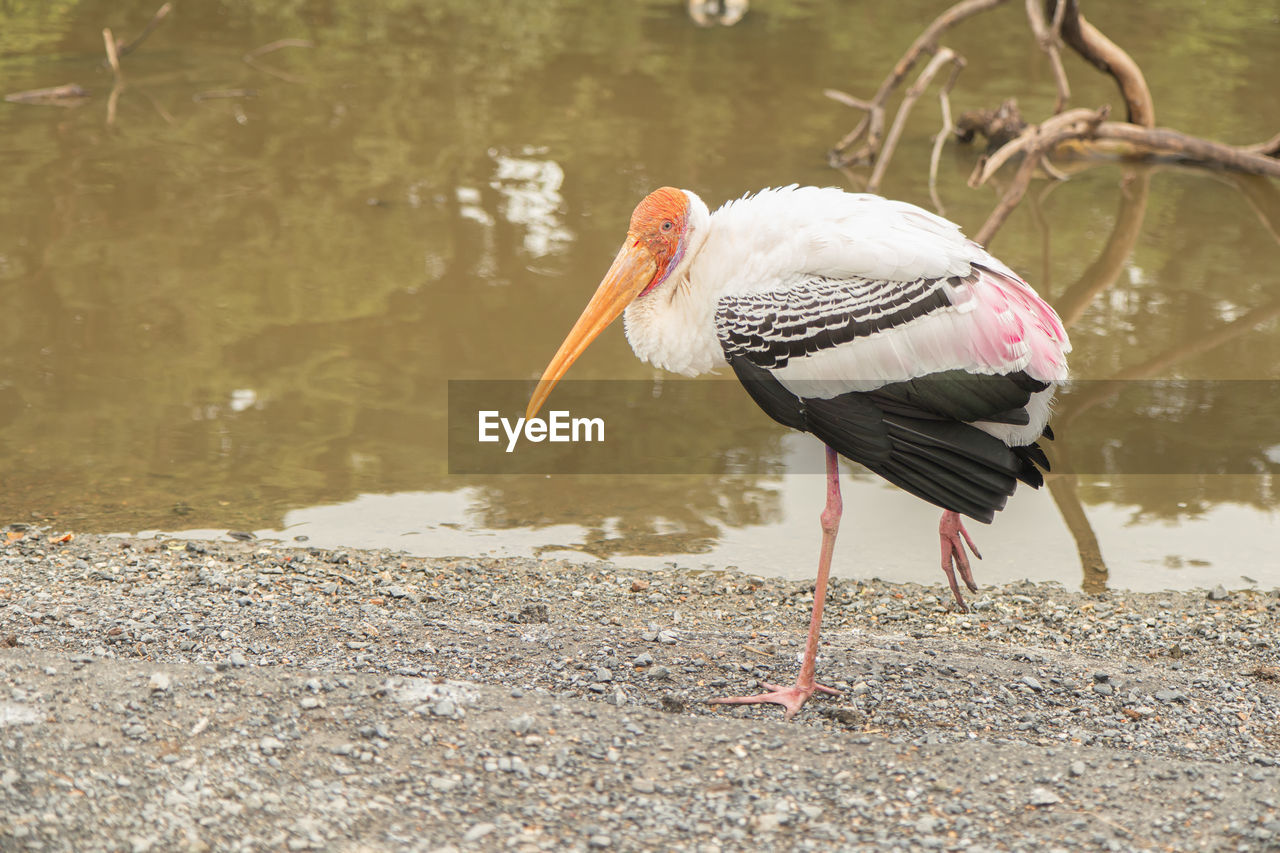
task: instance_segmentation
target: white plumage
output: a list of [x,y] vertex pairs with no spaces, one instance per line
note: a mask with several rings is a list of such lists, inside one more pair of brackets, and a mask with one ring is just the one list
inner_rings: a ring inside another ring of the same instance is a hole
[[624,313],[627,338],[638,357],[665,370],[692,376],[729,366],[761,409],[788,427],[810,432],[827,444],[828,498],[813,615],[801,673],[795,685],[723,702],[783,704],[791,717],[814,692],[833,692],[813,680],[823,600],[840,512],[837,454],[856,461],[904,489],[945,509],[939,529],[943,568],[958,606],[966,608],[955,575],[977,592],[964,545],[978,555],[959,515],[990,522],[1020,482],[1039,487],[1049,460],[1036,443],[1047,431],[1054,391],[1066,378],[1069,341],[1059,318],[1016,273],[962,234],[957,225],[910,204],[836,189],[790,186],[743,197],[712,212],[694,193],[667,187],[653,192],[635,208],[625,242],[588,305],[544,372],[525,415],[532,417],[571,364],[613,319]]
[[[639,358],[667,371],[693,376],[727,366],[715,317],[723,300],[756,294],[803,295],[814,280],[850,284],[842,293],[845,306],[855,305],[868,284],[930,280],[946,291],[951,304],[881,333],[823,348],[773,371],[781,383],[799,396],[826,398],[955,369],[982,375],[1026,371],[1033,378],[1057,384],[1067,380],[1065,354],[1071,350],[1067,336],[1051,311],[1022,318],[1009,303],[1011,294],[1041,302],[1016,274],[982,247],[964,237],[959,226],[909,203],[829,188],[792,186],[743,197],[709,213],[705,204],[689,190],[688,246],[668,288],[631,303],[623,313],[627,338]],[[1036,417],[1025,429],[992,431],[1013,441],[1033,442],[1048,419],[1048,405],[1037,405]],[[977,264],[985,271],[978,281],[953,284],[947,279],[969,277]],[[834,315],[818,310],[809,318],[817,330]]]

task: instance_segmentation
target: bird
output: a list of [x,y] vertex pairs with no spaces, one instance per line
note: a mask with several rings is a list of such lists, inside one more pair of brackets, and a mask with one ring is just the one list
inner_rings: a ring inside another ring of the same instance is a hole
[[838,462],[844,456],[943,511],[939,526],[942,568],[959,610],[968,610],[955,575],[977,593],[966,548],[981,559],[961,516],[989,524],[1021,482],[1038,489],[1050,464],[1038,441],[1054,437],[1048,423],[1055,391],[1066,382],[1070,340],[1057,314],[1017,273],[963,233],[959,225],[910,203],[838,188],[790,185],[743,195],[712,212],[694,191],[663,186],[643,198],[631,216],[626,238],[596,291],[544,371],[529,400],[525,417],[532,419],[576,359],[621,313],[630,347],[641,360],[689,377],[728,367],[763,412],[784,426],[812,434],[825,445],[827,500],[819,519],[822,536],[808,635],[795,684],[766,684],[763,694],[712,699],[715,704],[779,704],[789,721],[815,693],[839,695],[815,679],[819,635],[834,545],[842,514]]

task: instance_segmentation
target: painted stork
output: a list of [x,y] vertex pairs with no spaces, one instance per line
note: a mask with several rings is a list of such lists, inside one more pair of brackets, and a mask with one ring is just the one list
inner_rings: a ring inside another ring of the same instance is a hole
[[532,418],[572,363],[619,314],[624,314],[626,336],[638,358],[667,370],[693,377],[727,364],[763,411],[785,426],[811,433],[826,444],[827,502],[821,516],[822,540],[811,621],[799,676],[792,687],[765,685],[767,693],[711,700],[723,704],[780,703],[790,719],[814,692],[837,693],[814,680],[818,639],[833,548],[842,511],[837,458],[842,455],[944,510],[939,527],[943,570],[960,610],[967,610],[955,574],[977,592],[965,546],[980,558],[960,516],[989,523],[1021,482],[1038,488],[1049,463],[1036,440],[1053,436],[1047,425],[1054,389],[1067,379],[1068,336],[1055,312],[1011,269],[962,234],[959,226],[909,203],[829,188],[788,186],[733,200],[713,212],[691,191],[663,187],[648,195],[635,209],[625,241],[600,285],[541,377],[525,415]]

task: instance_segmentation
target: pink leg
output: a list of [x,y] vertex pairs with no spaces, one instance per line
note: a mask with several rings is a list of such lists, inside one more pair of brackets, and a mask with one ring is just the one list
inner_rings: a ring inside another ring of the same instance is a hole
[[971,592],[977,592],[979,588],[974,581],[968,557],[965,550],[965,544],[977,559],[981,559],[981,555],[964,526],[958,513],[951,511],[944,511],[939,524],[939,531],[941,547],[941,564],[958,607],[963,612],[968,612],[968,608],[961,593],[956,578],[955,569],[959,569],[960,575]]
[[710,704],[749,704],[772,703],[782,705],[785,709],[784,719],[790,720],[815,692],[840,696],[838,691],[815,682],[815,670],[821,620],[825,602],[831,560],[842,511],[842,503],[838,472],[838,455],[832,448],[826,447],[827,484],[827,504],[820,518],[823,536],[810,626],[800,672],[795,684],[789,687],[765,684],[766,693],[753,696],[728,697],[710,700]]

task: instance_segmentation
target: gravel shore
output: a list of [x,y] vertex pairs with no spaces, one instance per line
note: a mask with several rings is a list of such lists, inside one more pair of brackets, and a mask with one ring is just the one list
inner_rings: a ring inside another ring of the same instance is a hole
[[710,572],[638,573],[598,563],[473,558],[426,559],[385,552],[336,552],[270,543],[122,539],[12,527],[0,552],[0,850],[698,850],[1280,850],[1280,592],[1255,590],[1089,596],[1044,583],[985,588],[967,615],[953,611],[945,587],[835,581],[825,622],[818,676],[844,696],[815,699],[789,724],[776,707],[712,708],[704,700],[793,679],[812,598],[812,584]]

